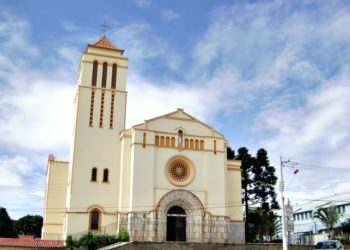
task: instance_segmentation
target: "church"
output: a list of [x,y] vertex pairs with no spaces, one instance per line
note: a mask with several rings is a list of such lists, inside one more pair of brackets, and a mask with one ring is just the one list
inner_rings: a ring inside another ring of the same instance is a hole
[[146,121],[125,129],[127,97],[126,79],[128,63],[123,50],[112,44],[104,35],[97,43],[88,45],[83,53],[78,70],[78,76],[71,150],[69,161],[61,160],[50,154],[48,158],[44,216],[42,239],[64,239],[68,236],[79,237],[88,232],[103,234],[116,234],[122,230],[128,231],[131,241],[172,241],[214,243],[244,243],[244,225],[241,196],[241,182],[240,161],[227,159],[227,142],[224,136],[213,128],[180,109]]

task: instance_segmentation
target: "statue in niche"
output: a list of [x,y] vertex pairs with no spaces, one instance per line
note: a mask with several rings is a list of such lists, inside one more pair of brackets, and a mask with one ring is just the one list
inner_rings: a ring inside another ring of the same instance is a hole
[[184,131],[180,130],[178,132],[178,145],[181,146],[182,146],[183,142],[183,132]]

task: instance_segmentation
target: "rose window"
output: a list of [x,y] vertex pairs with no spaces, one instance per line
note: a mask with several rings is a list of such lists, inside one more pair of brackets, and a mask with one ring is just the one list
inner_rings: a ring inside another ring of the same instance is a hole
[[191,171],[189,165],[183,160],[179,159],[175,159],[168,164],[168,174],[172,180],[180,184],[180,183],[184,182],[190,177]]

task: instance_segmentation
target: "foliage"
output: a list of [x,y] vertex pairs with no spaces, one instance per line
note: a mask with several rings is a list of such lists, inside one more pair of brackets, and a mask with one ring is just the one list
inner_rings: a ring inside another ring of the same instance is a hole
[[127,230],[120,230],[119,234],[118,235],[118,240],[122,242],[126,242],[129,241],[129,235]]
[[263,208],[259,207],[255,209],[250,209],[248,215],[250,219],[250,221],[248,225],[248,232],[247,239],[251,242],[263,242],[266,240],[263,238],[268,236],[271,237],[277,234],[281,231],[281,224],[279,218],[272,212],[266,212]]
[[334,226],[338,223],[340,218],[340,214],[335,206],[330,206],[332,207],[323,208],[319,208],[313,215],[313,217],[319,220],[328,230],[330,234],[330,239],[333,239],[334,235]]
[[79,239],[75,239],[71,236],[68,236],[66,240],[66,245],[71,249],[83,247],[87,247],[88,249],[89,250],[95,250],[95,249],[110,245],[121,241],[128,241],[129,239],[129,235],[127,231],[125,230],[121,230],[118,235],[119,236],[113,235],[95,235],[90,232],[86,234],[85,234]]
[[11,219],[8,214],[6,209],[2,207],[0,207],[0,237],[4,237],[13,238],[17,237],[17,235],[14,229],[12,220]]
[[350,242],[349,243],[350,229],[350,219],[345,220],[347,221],[341,223],[341,229],[342,235],[343,233],[345,237],[343,237],[344,243],[345,244],[349,244]]
[[[242,195],[242,200],[245,207],[246,242],[250,242],[254,241],[262,235],[262,234],[269,235],[266,228],[271,228],[273,223],[274,217],[269,215],[270,209],[278,209],[279,207],[276,196],[275,187],[274,187],[277,181],[277,177],[275,175],[275,168],[270,164],[266,149],[259,149],[255,157],[252,156],[247,148],[243,147],[238,149],[238,155],[234,158],[241,161]],[[249,210],[252,206],[259,208],[259,212]],[[263,230],[264,225],[260,223],[268,223]]]
[[232,147],[228,147],[227,150],[227,159],[231,160],[235,158],[235,151],[230,148]]
[[41,229],[43,224],[43,220],[42,216],[36,215],[27,215],[15,221],[14,226],[15,229],[18,234],[31,235],[38,237],[41,237]]

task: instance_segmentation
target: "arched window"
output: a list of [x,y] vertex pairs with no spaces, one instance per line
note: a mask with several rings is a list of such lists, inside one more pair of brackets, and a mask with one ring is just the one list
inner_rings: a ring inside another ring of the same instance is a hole
[[159,146],[159,136],[157,136],[159,135],[155,136],[155,146]]
[[117,71],[117,64],[113,64],[112,69],[112,78],[111,87],[112,89],[116,89],[116,85]]
[[166,137],[166,147],[170,147],[170,137]]
[[218,153],[217,152],[217,143],[215,139],[214,141],[214,154]]
[[185,142],[185,148],[189,148],[189,141],[186,137]]
[[160,145],[163,146],[165,146],[165,140],[164,136],[161,136],[161,141]]
[[99,209],[93,209],[92,211],[91,209],[90,215],[90,219],[89,230],[99,230],[100,228],[101,217],[101,213]]
[[91,181],[97,181],[97,168],[94,167],[92,170],[91,175]]
[[204,140],[200,140],[200,150],[204,150]]
[[107,71],[108,65],[105,61],[103,64],[102,80],[102,88],[106,88]]
[[190,149],[194,149],[194,140],[192,139],[190,139]]
[[103,182],[108,182],[109,174],[109,170],[108,169],[104,169],[103,176]]
[[199,150],[199,141],[197,140],[195,140],[195,149],[198,150]]
[[175,137],[171,137],[171,147],[175,147]]
[[94,61],[93,64],[92,80],[92,86],[96,86],[97,79],[98,63],[97,61]]

